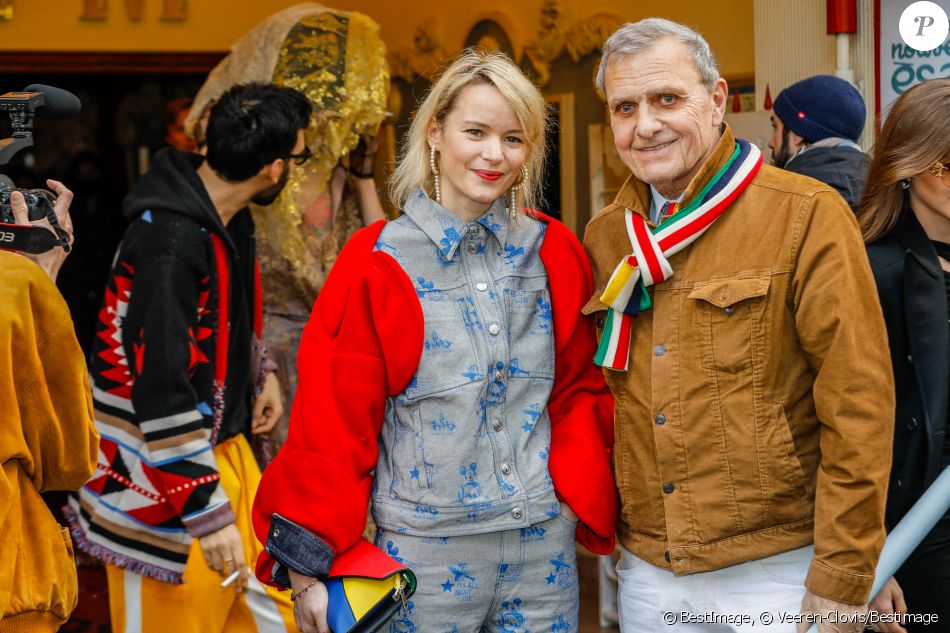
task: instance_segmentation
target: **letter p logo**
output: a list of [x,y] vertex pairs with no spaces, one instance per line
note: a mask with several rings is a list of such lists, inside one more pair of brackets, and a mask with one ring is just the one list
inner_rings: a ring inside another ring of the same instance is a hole
[[914,21],[919,23],[919,28],[916,34],[919,37],[923,36],[924,29],[933,25],[935,21],[934,17],[930,16],[914,16]]
[[950,20],[945,10],[935,2],[925,1],[911,3],[902,13],[899,22],[899,29],[901,37],[905,44],[918,51],[930,51],[944,44],[950,31]]

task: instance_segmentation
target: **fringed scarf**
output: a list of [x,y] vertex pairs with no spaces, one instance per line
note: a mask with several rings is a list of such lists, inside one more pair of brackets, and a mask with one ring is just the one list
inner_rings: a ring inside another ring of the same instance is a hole
[[691,202],[651,230],[643,217],[629,209],[625,210],[625,226],[632,245],[633,253],[623,258],[614,271],[600,299],[603,304],[610,307],[595,361],[597,365],[615,370],[626,371],[629,365],[632,323],[633,317],[653,306],[646,287],[661,283],[673,276],[673,270],[667,258],[687,247],[700,237],[739,196],[753,179],[762,164],[762,154],[757,147],[743,140],[737,140],[735,150],[727,162]]

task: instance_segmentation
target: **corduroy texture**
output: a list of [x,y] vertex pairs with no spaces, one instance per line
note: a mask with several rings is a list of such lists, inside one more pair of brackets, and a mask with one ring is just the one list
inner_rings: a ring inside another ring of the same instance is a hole
[[800,81],[783,90],[774,101],[773,110],[786,127],[810,143],[830,137],[841,137],[857,142],[863,130],[866,113],[866,107],[862,97],[855,87],[843,79],[829,75],[817,75]]
[[[703,572],[761,558],[814,543],[815,556],[805,585],[814,593],[848,603],[866,601],[885,534],[883,519],[894,424],[894,386],[884,321],[855,216],[836,192],[816,181],[764,164],[740,197],[698,241],[669,259],[676,276],[652,288],[653,307],[632,320],[633,349],[628,373],[608,372],[608,382],[616,398],[616,475],[622,502],[618,541],[647,563],[683,574]],[[618,194],[615,202],[591,219],[583,240],[592,258],[597,290],[584,310],[588,313],[606,310],[599,298],[617,262],[631,247],[624,228],[625,209],[646,217],[651,199],[648,185],[632,176]],[[716,147],[681,198],[688,204],[727,160],[736,143],[728,125]]]

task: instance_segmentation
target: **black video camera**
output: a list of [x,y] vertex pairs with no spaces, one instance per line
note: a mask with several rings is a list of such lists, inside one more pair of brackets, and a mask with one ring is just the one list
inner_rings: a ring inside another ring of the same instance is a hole
[[[56,195],[44,189],[17,189],[8,178],[0,176],[0,225],[5,225],[0,228],[0,248],[39,254],[60,246],[69,252],[69,236],[60,226],[54,210]],[[33,145],[33,118],[37,115],[56,117],[68,117],[77,116],[82,108],[79,100],[69,92],[48,86],[34,84],[19,92],[11,92],[0,95],[0,111],[9,113],[13,132],[10,138],[0,139],[0,165],[6,164],[18,152]],[[29,222],[47,218],[55,234],[55,238],[47,229],[31,226],[17,225],[12,209],[12,195],[13,191],[20,191],[26,203]]]

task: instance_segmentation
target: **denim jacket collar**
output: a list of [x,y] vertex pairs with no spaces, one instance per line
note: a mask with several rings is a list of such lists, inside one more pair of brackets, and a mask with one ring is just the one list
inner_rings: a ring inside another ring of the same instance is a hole
[[506,219],[506,207],[504,198],[496,199],[485,214],[472,223],[467,223],[450,211],[430,198],[422,190],[417,190],[406,202],[404,212],[427,236],[436,246],[446,260],[453,260],[457,250],[470,226],[477,223],[494,235],[500,244],[504,245],[508,235],[508,227]]

